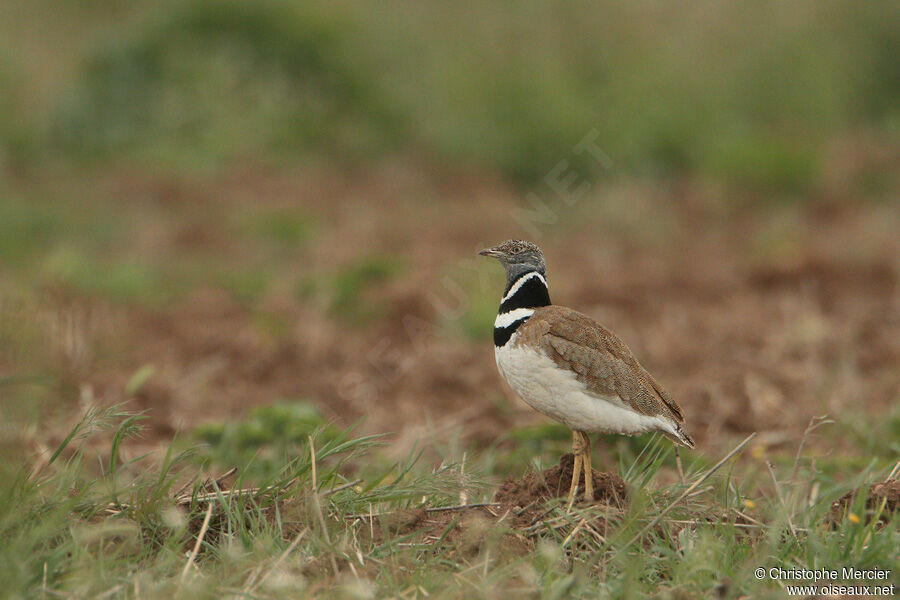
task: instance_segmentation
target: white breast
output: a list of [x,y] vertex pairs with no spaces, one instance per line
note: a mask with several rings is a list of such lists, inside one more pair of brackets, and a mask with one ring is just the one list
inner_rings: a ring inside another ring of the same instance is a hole
[[601,397],[589,392],[584,384],[578,381],[574,373],[556,365],[551,358],[532,348],[514,345],[516,333],[506,345],[495,349],[495,356],[499,371],[513,390],[531,407],[575,430],[593,432],[632,434],[658,430],[674,432],[674,424],[667,419],[642,415],[627,407],[619,397]]

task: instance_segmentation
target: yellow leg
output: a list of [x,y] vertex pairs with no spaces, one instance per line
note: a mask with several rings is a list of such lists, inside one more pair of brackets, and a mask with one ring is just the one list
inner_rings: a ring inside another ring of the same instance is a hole
[[593,482],[591,462],[591,453],[590,440],[586,432],[581,432],[584,442],[584,456],[583,460],[585,483],[585,497],[588,501],[592,501],[594,497]]
[[581,471],[583,458],[583,441],[580,432],[573,430],[573,452],[574,460],[571,483],[569,494],[570,501],[574,498],[581,475]]

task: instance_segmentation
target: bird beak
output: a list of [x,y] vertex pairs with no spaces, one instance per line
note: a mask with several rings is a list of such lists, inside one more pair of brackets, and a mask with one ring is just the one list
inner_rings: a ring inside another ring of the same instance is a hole
[[478,252],[479,255],[491,257],[495,258],[499,258],[503,255],[494,248],[487,248]]

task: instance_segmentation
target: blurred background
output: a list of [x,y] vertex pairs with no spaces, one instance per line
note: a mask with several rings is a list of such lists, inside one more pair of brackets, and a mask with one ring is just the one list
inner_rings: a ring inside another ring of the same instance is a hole
[[[7,471],[55,446],[88,406],[118,404],[147,414],[147,428],[128,452],[163,450],[173,437],[205,442],[222,464],[290,451],[313,428],[356,426],[361,433],[392,432],[388,446],[404,453],[427,438],[439,456],[462,449],[543,450],[550,441],[564,447],[569,435],[512,397],[496,373],[490,330],[504,280],[499,266],[474,255],[479,248],[514,236],[534,240],[545,249],[553,300],[586,312],[617,332],[681,403],[701,452],[715,452],[758,430],[760,448],[793,452],[810,417],[828,413],[838,422],[815,442],[851,463],[898,453],[900,369],[900,203],[900,5],[890,2],[695,3],[495,2],[209,2],[0,0],[0,451]],[[636,442],[610,437],[601,455]]]

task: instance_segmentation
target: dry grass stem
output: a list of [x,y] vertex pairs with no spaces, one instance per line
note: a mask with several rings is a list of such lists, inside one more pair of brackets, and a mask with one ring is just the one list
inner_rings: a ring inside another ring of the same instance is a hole
[[804,432],[797,450],[793,466],[791,481],[796,481],[803,449],[810,434],[820,427],[827,424],[833,424],[835,421],[828,419],[827,415],[816,417],[812,417],[809,422]]
[[[318,492],[317,471],[316,456],[312,436],[308,436],[308,440],[311,460],[311,467],[312,489],[313,491],[312,498],[316,512],[326,544],[328,544],[330,550],[332,544],[322,508]],[[336,560],[333,553],[329,550],[329,559],[335,576],[339,576],[339,571]]]
[[665,515],[687,497],[696,488],[728,461],[731,457],[735,455],[744,447],[756,436],[756,431],[747,437],[689,487],[674,501],[670,504],[623,546],[619,550],[625,550],[644,535],[648,531],[658,524]]
[[198,554],[200,548],[208,528],[213,509],[213,503],[210,501],[199,533],[197,539],[190,555],[181,573],[179,585],[184,582],[185,579]]

